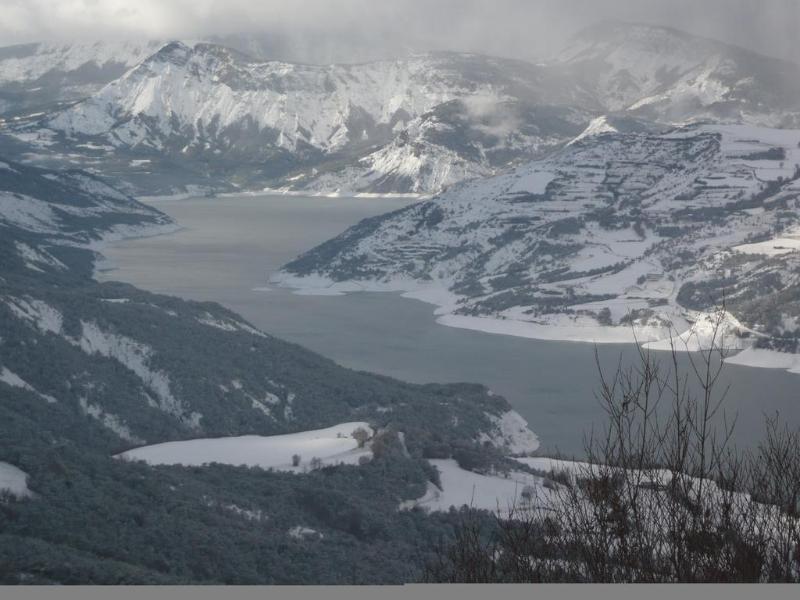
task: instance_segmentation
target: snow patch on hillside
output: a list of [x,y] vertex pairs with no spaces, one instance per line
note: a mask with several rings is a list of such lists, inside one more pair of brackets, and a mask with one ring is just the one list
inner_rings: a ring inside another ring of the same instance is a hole
[[16,374],[8,369],[7,367],[3,366],[0,370],[0,382],[4,383],[12,387],[16,387],[34,393],[47,402],[52,404],[57,402],[56,398],[38,391]]
[[606,116],[602,116],[592,120],[583,132],[567,144],[570,145],[590,136],[599,135],[603,133],[614,133],[618,131],[608,120]]
[[495,512],[501,515],[507,514],[511,507],[523,505],[527,502],[540,502],[548,495],[548,491],[542,486],[543,479],[522,471],[511,471],[508,476],[480,474],[462,469],[454,459],[433,459],[428,462],[439,471],[441,487],[430,483],[425,495],[415,500],[405,501],[400,505],[400,509],[420,508],[431,512],[446,512],[452,507],[459,508],[463,506]]
[[88,354],[98,354],[116,360],[135,374],[156,397],[160,410],[175,417],[190,428],[199,429],[202,415],[196,412],[187,412],[181,401],[171,393],[169,376],[164,372],[151,369],[150,363],[153,353],[152,348],[125,336],[105,332],[95,322],[82,322],[82,337],[76,340],[69,340]]
[[28,475],[23,471],[14,465],[4,462],[0,462],[0,493],[5,492],[17,498],[33,497],[33,494],[27,486],[27,481]]
[[288,531],[288,535],[293,538],[298,540],[313,539],[321,539],[324,537],[322,533],[314,529],[298,525],[292,528]]
[[29,297],[22,298],[7,296],[4,300],[6,304],[14,315],[24,320],[44,333],[50,333],[61,334],[63,325],[63,317],[59,311],[45,302],[40,300]]
[[673,338],[664,339],[644,344],[645,348],[653,350],[671,351],[673,348],[678,351],[698,352],[716,348],[725,352],[743,349],[752,342],[743,340],[742,333],[753,333],[728,312],[722,311],[701,312],[687,311],[687,315],[690,320],[690,327]]
[[23,259],[27,267],[33,270],[41,272],[43,270],[36,264],[54,268],[58,270],[66,270],[67,267],[59,260],[53,256],[43,248],[36,249],[24,243],[17,241],[15,244],[18,253]]
[[488,442],[508,454],[523,454],[535,451],[539,446],[538,436],[529,429],[528,422],[516,411],[510,410],[500,416],[492,415],[487,415],[494,425],[494,430],[488,433],[482,432],[479,439],[481,443]]
[[104,411],[100,406],[90,403],[84,396],[79,399],[79,404],[83,413],[97,420],[122,439],[128,442],[136,444],[142,444],[146,441],[133,435],[128,427],[120,417]]
[[[299,474],[309,472],[311,460],[315,458],[321,461],[319,466],[346,465],[358,465],[362,458],[370,460],[372,453],[368,445],[361,449],[351,434],[360,427],[372,432],[368,422],[348,422],[324,429],[272,436],[258,436],[254,435],[169,442],[132,449],[116,456],[128,460],[142,460],[152,465],[170,465],[199,466],[212,463],[247,466]],[[300,462],[296,467],[293,463],[293,455],[300,456]]]
[[241,331],[262,337],[267,337],[267,335],[251,326],[238,320],[228,319],[222,319],[215,317],[209,313],[206,313],[198,318],[198,322],[208,326],[228,332],[237,332]]
[[50,234],[58,232],[59,219],[49,203],[25,195],[6,192],[0,192],[0,224],[9,225],[32,232]]
[[130,67],[138,64],[158,48],[159,42],[149,42],[143,43],[121,41],[117,42],[99,41],[94,42],[66,44],[48,43],[36,44],[30,54],[0,59],[0,83],[34,81],[49,73],[68,73],[93,67],[99,69],[115,65]]

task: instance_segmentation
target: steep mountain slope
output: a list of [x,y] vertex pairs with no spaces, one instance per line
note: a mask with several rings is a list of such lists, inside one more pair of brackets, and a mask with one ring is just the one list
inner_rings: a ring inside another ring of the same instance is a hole
[[546,153],[579,133],[585,125],[587,113],[574,108],[521,103],[515,100],[488,101],[484,99],[466,98],[444,103],[415,119],[388,144],[342,167],[338,165],[328,169],[324,164],[310,173],[305,171],[289,175],[277,184],[283,188],[342,193],[406,191],[425,194],[441,190],[463,180],[488,176],[511,165]]
[[800,327],[798,323],[798,200],[800,196],[800,131],[717,125],[695,125],[659,133],[620,133],[598,125],[599,133],[585,136],[550,157],[487,180],[463,184],[434,199],[385,216],[367,220],[287,265],[281,280],[288,285],[340,289],[391,289],[411,291],[440,305],[440,319],[450,324],[537,337],[609,341],[630,339],[630,324],[637,325],[640,340],[658,340],[668,336],[670,326],[700,334],[705,314],[725,298],[730,318],[731,344],[740,347],[756,342],[760,346],[796,350]]
[[418,56],[407,60],[323,67],[258,61],[224,47],[207,44],[186,45],[178,42],[163,47],[160,51],[89,100],[68,110],[49,122],[55,129],[74,135],[108,134],[110,142],[129,146],[166,144],[181,152],[236,149],[247,130],[255,130],[262,138],[256,146],[271,145],[293,154],[319,152],[328,153],[385,139],[412,119],[442,103],[457,98],[472,97],[489,102],[514,97],[539,102],[567,99],[554,78],[526,63],[444,53]]
[[[147,235],[176,227],[164,214],[136,202],[85,173],[47,171],[4,160],[0,162],[0,470],[15,477],[14,487],[0,486],[0,580],[4,583],[287,583],[402,582],[418,577],[420,543],[449,533],[449,518],[397,512],[400,502],[420,497],[436,475],[422,455],[462,457],[476,468],[505,465],[504,453],[535,447],[535,439],[504,400],[475,385],[409,385],[387,378],[347,370],[320,356],[262,333],[223,307],[156,295],[119,283],[98,283],[91,278],[98,245],[105,239],[126,235]],[[211,437],[292,433],[365,421],[376,430],[359,465],[315,467],[313,443],[301,459],[310,469],[296,474],[225,465],[153,467],[112,457],[141,444]]]
[[608,22],[591,27],[578,34],[552,63],[554,68],[562,69],[584,87],[608,111],[629,111],[641,116],[674,122],[702,118],[712,118],[781,127],[797,127],[800,121],[800,65],[760,55],[742,48],[690,35],[674,29],[636,24]]
[[16,115],[34,110],[52,110],[53,106],[83,99],[98,91],[101,87],[119,77],[127,70],[145,59],[161,46],[158,42],[98,42],[64,44],[27,44],[0,48],[0,117],[9,119]]
[[[313,167],[330,173],[363,159],[379,172],[377,179],[395,181],[394,191],[434,191],[463,175],[434,177],[409,184],[407,179],[427,170],[484,173],[498,163],[502,166],[518,157],[529,157],[551,145],[568,139],[588,121],[587,112],[566,107],[590,101],[555,72],[523,62],[451,53],[424,54],[401,60],[349,65],[314,66],[260,61],[218,45],[171,43],[85,101],[55,114],[14,126],[11,138],[32,145],[36,155],[85,160],[84,167],[108,170],[98,158],[109,153],[141,164],[146,160],[150,171],[167,170],[175,163],[196,174],[245,185],[282,184],[299,169],[306,175]],[[405,170],[397,166],[407,161],[389,145],[401,135],[434,145],[417,169]],[[447,124],[447,135],[431,136],[431,120]],[[365,187],[382,187],[366,176]],[[447,103],[462,100],[455,111]],[[459,162],[476,166],[459,170]],[[379,153],[392,154],[386,162]]]
[[[218,44],[171,42],[86,99],[70,106],[15,120],[0,128],[0,152],[44,166],[76,165],[106,176],[135,193],[166,193],[200,187],[215,190],[273,188],[327,193],[390,192],[436,193],[464,179],[484,177],[543,155],[570,142],[596,119],[635,119],[676,125],[705,120],[776,127],[800,126],[800,66],[663,27],[607,22],[580,32],[554,60],[540,64],[461,53],[438,52],[367,63],[317,66],[256,59]],[[79,51],[65,48],[63,62],[73,65],[84,59]],[[101,55],[88,64],[103,64]]]

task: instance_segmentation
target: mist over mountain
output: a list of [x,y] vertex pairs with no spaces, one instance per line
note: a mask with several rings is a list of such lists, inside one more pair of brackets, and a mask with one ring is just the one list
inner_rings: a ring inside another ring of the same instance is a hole
[[[465,53],[434,52],[375,62],[320,66],[265,60],[212,43],[168,42],[138,62],[153,47],[103,44],[64,47],[62,59],[53,63],[51,47],[31,47],[0,62],[0,73],[6,82],[6,124],[0,144],[15,152],[26,151],[43,165],[56,166],[65,155],[142,193],[164,193],[191,183],[217,190],[262,187],[332,193],[382,192],[432,194],[462,180],[490,174],[552,150],[570,141],[601,115],[623,115],[662,124],[676,124],[705,119],[782,127],[795,126],[800,112],[800,66],[667,28],[606,22],[581,31],[552,61],[537,64]],[[25,115],[13,101],[17,72],[27,69],[26,87],[45,90],[47,81],[60,81],[57,102]]]

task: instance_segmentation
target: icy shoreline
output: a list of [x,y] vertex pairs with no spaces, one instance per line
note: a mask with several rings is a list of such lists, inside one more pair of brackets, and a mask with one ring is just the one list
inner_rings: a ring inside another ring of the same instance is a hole
[[[708,346],[713,326],[713,316],[708,314],[694,314],[694,325],[685,319],[677,331],[666,327],[654,327],[604,326],[587,317],[553,319],[545,324],[508,318],[458,315],[453,314],[459,297],[439,284],[424,284],[408,279],[396,279],[388,282],[368,281],[349,281],[337,282],[321,275],[297,276],[282,271],[272,277],[269,283],[292,290],[297,295],[337,296],[357,292],[399,293],[403,298],[415,299],[435,306],[436,324],[484,333],[547,341],[598,344],[642,344],[646,349],[658,351],[697,351]],[[725,349],[739,352],[725,359],[728,364],[756,368],[780,369],[800,375],[800,356],[771,350],[753,348],[750,342],[731,336],[731,332],[744,329],[732,316],[726,314],[722,326]]]

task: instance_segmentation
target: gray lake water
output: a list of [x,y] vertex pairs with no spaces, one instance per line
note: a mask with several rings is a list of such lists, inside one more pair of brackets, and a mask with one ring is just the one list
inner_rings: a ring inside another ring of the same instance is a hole
[[[386,293],[359,293],[342,296],[302,296],[267,284],[270,275],[301,252],[340,233],[363,218],[401,208],[410,200],[393,198],[312,198],[293,196],[238,196],[156,201],[152,204],[178,221],[185,229],[175,234],[113,243],[103,251],[115,269],[101,273],[99,279],[124,281],[154,292],[176,295],[187,299],[216,301],[233,310],[266,332],[312,349],[348,367],[380,373],[413,382],[478,382],[505,396],[539,436],[544,451],[582,455],[584,434],[593,426],[602,429],[604,413],[595,397],[599,382],[593,344],[531,340],[444,327],[435,323],[432,305]],[[800,426],[800,377],[782,371],[726,366],[720,387],[731,386],[724,402],[728,416],[737,415],[736,442],[741,445],[754,445],[763,433],[764,415],[779,413],[782,420]],[[597,348],[604,370],[633,360],[634,348],[608,344]]]

